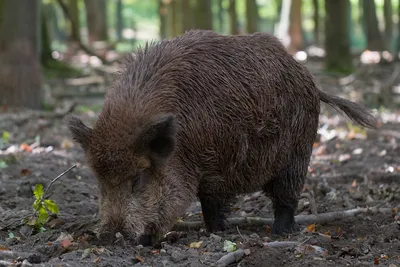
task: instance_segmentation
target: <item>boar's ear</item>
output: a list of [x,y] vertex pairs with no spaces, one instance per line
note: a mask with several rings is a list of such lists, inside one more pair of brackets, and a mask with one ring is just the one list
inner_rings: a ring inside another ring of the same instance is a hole
[[145,126],[143,130],[139,136],[136,143],[139,150],[138,153],[143,153],[150,158],[151,161],[156,162],[162,162],[169,157],[175,148],[176,142],[176,136],[177,128],[175,118],[172,114],[168,114],[157,118],[156,120]]
[[92,133],[92,129],[86,126],[81,120],[74,116],[70,115],[68,116],[67,116],[65,120],[74,140],[80,144],[85,151],[88,147],[90,138]]

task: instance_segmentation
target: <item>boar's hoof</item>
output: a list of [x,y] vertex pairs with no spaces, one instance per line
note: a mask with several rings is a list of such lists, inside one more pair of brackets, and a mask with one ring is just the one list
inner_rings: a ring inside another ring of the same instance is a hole
[[111,232],[102,232],[97,234],[97,239],[98,239],[100,244],[103,245],[108,245],[114,243],[116,239],[115,235]]
[[148,234],[143,234],[145,235],[141,235],[137,240],[138,245],[148,246],[152,246],[152,235]]

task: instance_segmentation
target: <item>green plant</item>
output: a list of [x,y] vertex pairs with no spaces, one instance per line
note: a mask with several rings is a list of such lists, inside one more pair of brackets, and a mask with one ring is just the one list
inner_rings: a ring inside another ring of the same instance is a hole
[[9,141],[9,139],[10,133],[6,131],[4,131],[1,137],[0,142],[0,148],[1,150],[4,146],[5,143],[6,145]]
[[35,212],[35,216],[28,219],[27,224],[35,228],[38,232],[42,232],[46,230],[43,226],[47,223],[49,216],[49,212],[57,215],[59,212],[59,208],[57,204],[53,201],[45,198],[46,194],[49,189],[54,183],[56,181],[65,174],[75,167],[77,166],[74,165],[59,175],[54,179],[50,183],[44,191],[42,184],[36,184],[34,190],[34,194],[35,200],[32,206]]
[[34,218],[28,222],[29,225],[34,226],[37,230],[41,232],[45,230],[44,226],[47,221],[49,217],[49,212],[54,213],[52,214],[57,214],[59,213],[59,209],[56,203],[49,199],[45,199],[45,192],[43,189],[43,185],[41,184],[36,184],[34,191],[35,200],[33,204],[33,209],[35,210],[36,214],[36,218]]

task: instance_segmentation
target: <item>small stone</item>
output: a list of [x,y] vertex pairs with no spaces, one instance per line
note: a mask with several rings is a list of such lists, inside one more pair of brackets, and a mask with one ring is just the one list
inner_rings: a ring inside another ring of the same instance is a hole
[[176,250],[172,252],[171,256],[171,260],[175,263],[181,262],[182,261],[186,259],[187,259],[187,255],[179,251]]
[[251,254],[251,253],[250,249],[244,249],[244,254],[247,256]]
[[250,238],[259,239],[260,238],[258,234],[254,233],[253,233],[249,236]]
[[267,236],[266,236],[261,239],[265,242],[270,242],[271,240],[271,238]]
[[223,237],[214,234],[210,234],[210,239],[215,242],[221,242],[222,238]]
[[160,254],[166,254],[168,252],[164,249],[160,249]]

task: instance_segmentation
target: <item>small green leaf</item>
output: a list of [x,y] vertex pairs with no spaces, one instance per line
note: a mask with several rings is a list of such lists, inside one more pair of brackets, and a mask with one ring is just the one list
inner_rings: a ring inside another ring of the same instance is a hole
[[44,201],[44,202],[46,206],[47,209],[51,212],[55,214],[58,214],[59,213],[59,209],[56,203],[55,203],[51,200],[47,199],[45,200]]
[[39,228],[39,232],[42,233],[46,231],[46,227],[45,229],[43,226]]
[[228,240],[225,240],[223,246],[224,251],[231,252],[236,251],[236,243]]
[[10,239],[15,238],[15,234],[13,232],[9,232],[9,237]]
[[46,209],[45,209],[42,205],[38,211],[38,216],[36,221],[39,226],[41,226],[45,224],[47,220],[49,215],[48,214]]
[[43,185],[41,184],[36,184],[34,191],[34,194],[37,199],[40,199],[43,195]]
[[1,160],[3,161],[0,161],[0,168],[3,169],[8,167],[8,165],[5,161]]
[[10,133],[6,131],[4,131],[2,135],[2,142],[5,144],[7,144],[9,140]]

